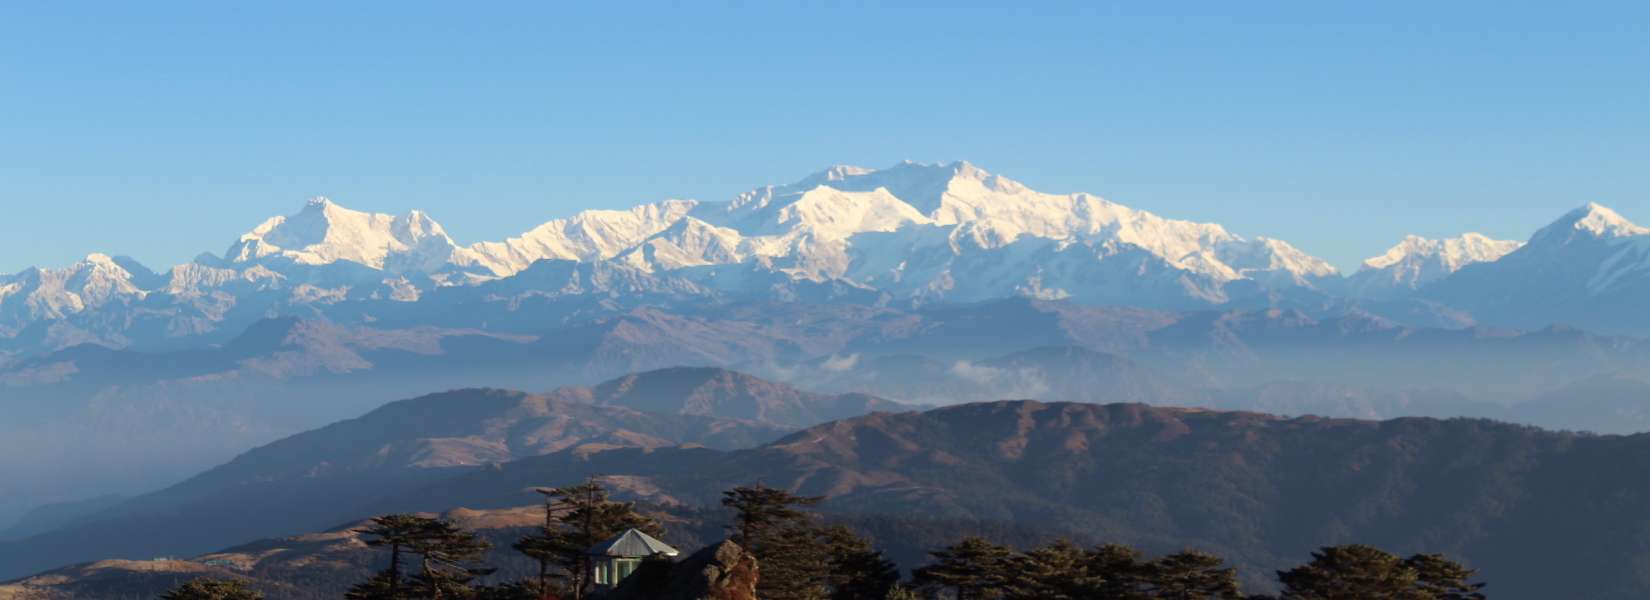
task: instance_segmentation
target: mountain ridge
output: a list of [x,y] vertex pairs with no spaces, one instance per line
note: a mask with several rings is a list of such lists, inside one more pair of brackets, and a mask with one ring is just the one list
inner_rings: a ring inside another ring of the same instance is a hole
[[[1332,543],[1368,543],[1402,552],[1443,552],[1461,558],[1496,586],[1498,598],[1633,598],[1650,588],[1632,565],[1643,549],[1631,532],[1645,520],[1637,502],[1650,494],[1637,475],[1648,471],[1641,452],[1617,461],[1597,461],[1650,444],[1647,436],[1587,436],[1475,419],[1408,418],[1373,421],[1147,406],[1000,401],[946,407],[919,413],[878,413],[810,428],[761,447],[725,453],[695,450],[617,450],[574,460],[558,454],[535,457],[425,487],[411,505],[382,504],[430,511],[440,506],[504,507],[530,497],[518,490],[535,482],[560,483],[596,473],[646,483],[640,496],[711,505],[725,488],[755,479],[804,494],[829,496],[820,510],[840,514],[897,514],[1057,525],[1070,535],[1170,551],[1192,546],[1225,556],[1246,573],[1267,573],[1303,559],[1313,548]],[[1564,557],[1529,551],[1539,540],[1584,548]],[[1576,581],[1555,581],[1550,573],[1585,574]]]
[[[117,297],[148,304],[145,319],[164,318],[173,332],[209,327],[229,316],[211,296],[227,293],[235,298],[228,311],[262,307],[288,313],[364,301],[417,302],[435,289],[507,279],[544,260],[610,264],[638,272],[632,279],[670,275],[696,287],[688,293],[698,299],[772,293],[772,284],[799,286],[830,281],[921,302],[982,300],[1016,295],[1071,296],[1199,306],[1225,299],[1224,284],[1249,278],[1272,285],[1307,286],[1335,274],[1333,267],[1276,239],[1238,237],[1218,225],[1168,219],[1087,194],[1045,194],[967,163],[925,164],[906,162],[883,170],[837,167],[792,184],[759,188],[726,202],[669,200],[620,211],[586,211],[539,225],[518,237],[460,247],[439,223],[418,210],[397,216],[352,211],[322,197],[307,202],[297,214],[269,218],[238,238],[221,256],[208,255],[132,285],[115,275]],[[15,274],[0,286],[0,326],[18,330],[39,321],[59,321],[79,315],[104,299],[88,290],[21,287]],[[1132,268],[1162,271],[1155,279],[1122,276]],[[110,346],[132,344],[117,331],[100,336]],[[1084,286],[1081,281],[1109,273],[1110,287]],[[605,293],[599,281],[579,294]],[[888,261],[894,251],[911,256],[905,261]],[[995,271],[987,277],[962,276]]]
[[[298,533],[372,515],[350,512],[376,500],[411,491],[428,482],[538,454],[566,451],[587,454],[620,447],[655,449],[677,447],[743,448],[770,441],[797,428],[769,422],[698,414],[672,414],[599,403],[567,393],[538,394],[496,389],[463,389],[391,402],[364,415],[288,436],[247,451],[222,464],[154,492],[124,499],[94,512],[78,515],[54,530],[0,544],[0,579],[83,560],[200,553],[256,538]],[[94,530],[127,521],[144,532],[92,542],[71,542],[53,532]],[[264,516],[251,521],[235,517],[249,510]]]
[[[365,322],[388,314],[429,321],[461,304],[530,302],[610,311],[649,302],[715,304],[766,298],[913,306],[972,303],[1014,297],[1185,310],[1276,307],[1325,312],[1367,311],[1413,324],[1486,324],[1532,329],[1565,322],[1613,333],[1650,334],[1650,318],[1620,318],[1627,300],[1650,286],[1650,231],[1595,203],[1570,211],[1521,244],[1469,234],[1441,241],[1408,237],[1349,276],[1280,239],[1237,236],[1218,224],[1166,218],[1086,193],[1047,194],[963,161],[939,164],[905,162],[885,169],[835,166],[790,184],[759,187],[726,201],[666,200],[623,210],[591,210],[546,222],[505,241],[458,245],[436,220],[417,210],[398,216],[353,211],[323,197],[309,201],[297,214],[270,218],[242,235],[224,252],[155,273],[135,261],[96,254],[66,269],[33,269],[0,278],[0,352],[32,355],[87,341],[113,347],[175,347],[215,343],[259,317],[283,314]],[[1537,272],[1500,276],[1489,265],[1549,263]],[[1516,287],[1533,275],[1553,288],[1536,294]],[[1501,308],[1508,295],[1529,311]],[[1584,279],[1546,273],[1590,272]]]

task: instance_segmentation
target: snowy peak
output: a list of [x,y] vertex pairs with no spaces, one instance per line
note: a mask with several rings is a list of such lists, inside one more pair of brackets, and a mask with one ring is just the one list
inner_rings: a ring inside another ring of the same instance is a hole
[[882,189],[913,207],[919,213],[931,216],[943,207],[947,197],[985,189],[1001,193],[1024,190],[1024,186],[1003,177],[992,175],[965,161],[946,163],[922,163],[906,161],[885,169],[838,165],[813,174],[789,185],[769,186],[748,192],[731,202],[728,208],[732,212],[765,208],[777,200],[822,187],[846,193],[869,193]]
[[741,262],[746,257],[741,248],[742,237],[737,231],[717,227],[690,216],[681,219],[663,231],[650,237],[640,244],[618,256],[617,260],[645,272],[665,271],[690,267]]
[[[149,284],[154,276],[131,259],[113,257],[95,252],[75,264],[59,269],[30,269],[0,280],[0,330],[38,319],[57,319],[112,303],[140,301],[147,293],[142,284]],[[130,264],[138,273],[129,270],[122,263]]]
[[1458,237],[1441,240],[1429,239],[1414,235],[1407,236],[1382,255],[1365,259],[1362,270],[1383,270],[1404,265],[1435,264],[1446,272],[1453,272],[1469,264],[1496,260],[1523,245],[1521,241],[1495,240],[1481,234],[1469,232]]
[[[871,253],[925,253],[925,274],[944,289],[961,290],[969,286],[967,274],[950,272],[947,263],[975,253],[998,255],[999,259],[967,259],[973,269],[988,268],[997,273],[1000,294],[1035,287],[1060,297],[1065,292],[1048,287],[1085,286],[1090,282],[1056,282],[1057,274],[1044,272],[1032,247],[1092,246],[1102,255],[1115,255],[1136,248],[1215,287],[1237,279],[1252,278],[1269,285],[1311,285],[1314,280],[1338,275],[1334,267],[1279,240],[1248,239],[1229,233],[1220,225],[1168,219],[1088,194],[1046,194],[967,162],[921,163],[907,161],[882,170],[836,165],[791,184],[758,188],[727,202],[700,205],[692,215],[716,226],[738,231],[752,255],[777,259],[789,271],[816,279],[853,271],[875,278],[892,278],[928,291],[934,288],[911,279],[913,263]],[[931,253],[935,239],[949,239],[949,260]],[[869,275],[865,266],[874,264],[876,275]],[[900,272],[883,271],[890,265]]]
[[1612,239],[1650,234],[1650,229],[1632,223],[1608,207],[1595,203],[1589,203],[1567,213],[1551,224],[1537,231],[1530,240],[1530,244],[1564,244],[1580,239]]
[[862,167],[850,165],[833,165],[833,166],[804,178],[791,187],[809,188],[821,185],[828,185],[835,182],[842,182],[876,172],[876,169]]
[[339,262],[349,262],[376,269],[395,272],[412,270],[427,271],[438,270],[452,258],[457,247],[441,226],[422,212],[415,211],[399,216],[363,212],[347,209],[323,197],[308,200],[302,210],[294,215],[271,218],[244,235],[225,252],[225,262],[242,264],[274,262],[288,262],[303,265],[324,265]]
[[793,233],[806,233],[822,239],[844,239],[859,233],[872,232],[891,232],[913,223],[928,223],[928,219],[907,203],[882,188],[864,192],[848,192],[825,186],[821,186],[792,197],[774,213],[764,233],[782,234]]
[[1602,332],[1619,333],[1650,331],[1650,322],[1642,308],[1646,290],[1650,290],[1650,230],[1634,224],[1607,207],[1591,202],[1568,213],[1536,232],[1524,246],[1495,261],[1467,268],[1429,286],[1422,292],[1425,297],[1469,314],[1479,322],[1524,329],[1538,329],[1558,323]]
[[[544,223],[508,240],[459,247],[439,223],[419,210],[397,216],[352,210],[324,197],[311,198],[292,214],[270,218],[239,237],[221,256],[202,258],[161,275],[101,254],[90,258],[102,280],[123,281],[134,290],[162,290],[182,302],[200,302],[214,294],[268,294],[272,303],[321,304],[377,297],[414,302],[432,287],[476,284],[515,276],[546,260],[577,264],[594,272],[622,273],[629,290],[671,285],[717,295],[772,294],[775,287],[829,282],[833,289],[869,290],[918,302],[990,300],[1020,295],[1154,306],[1203,306],[1226,301],[1225,284],[1250,279],[1264,288],[1317,287],[1320,279],[1338,277],[1333,266],[1277,239],[1239,237],[1216,224],[1166,218],[1088,194],[1048,194],[966,162],[922,163],[906,161],[880,170],[838,164],[788,184],[761,187],[724,202],[666,200],[623,210],[589,210]],[[578,287],[586,293],[623,293],[613,278],[594,278]],[[0,279],[15,303],[24,278]]]
[[487,242],[476,244],[468,249],[500,275],[518,272],[525,269],[534,262],[547,259],[579,261],[590,261],[611,259],[670,227],[700,204],[691,200],[667,200],[623,210],[587,210],[568,218],[549,221],[517,237],[501,242]]
[[1412,291],[1422,286],[1448,276],[1471,264],[1495,261],[1523,246],[1523,242],[1493,239],[1478,233],[1467,233],[1454,238],[1438,240],[1409,235],[1382,254],[1365,260],[1359,272],[1351,277],[1350,287],[1355,296],[1372,298],[1389,297]]
[[1220,245],[1217,257],[1222,261],[1238,271],[1242,276],[1278,284],[1286,282],[1299,285],[1309,285],[1313,279],[1337,276],[1339,270],[1326,261],[1306,253],[1282,240],[1262,237],[1257,237],[1251,240],[1235,239]]

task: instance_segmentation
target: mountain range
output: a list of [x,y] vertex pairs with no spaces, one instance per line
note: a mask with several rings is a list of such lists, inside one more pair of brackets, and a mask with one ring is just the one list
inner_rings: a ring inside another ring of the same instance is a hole
[[[501,388],[572,404],[728,421],[715,435],[683,425],[603,423],[573,445],[622,443],[656,448],[688,442],[723,448],[866,412],[1011,399],[1147,404],[1360,418],[1479,417],[1599,433],[1650,432],[1650,322],[1639,300],[1650,295],[1650,231],[1597,204],[1585,204],[1519,242],[1469,234],[1445,240],[1407,237],[1348,276],[1282,240],[1240,235],[1216,224],[1168,218],[1084,193],[1049,194],[960,162],[827,169],[791,184],[763,186],[725,201],[666,200],[626,210],[594,210],[550,221],[504,241],[460,244],[428,214],[383,215],[354,211],[322,198],[255,226],[219,251],[158,272],[119,255],[93,254],[73,265],[0,276],[0,525],[28,517],[7,535],[15,537],[163,490],[260,446],[375,411],[385,403],[447,390]],[[431,453],[489,460],[523,459],[498,438],[483,437]]]
[[[472,457],[491,431],[519,431],[500,440],[529,439],[593,419],[631,431],[702,433],[709,418],[651,413],[499,391],[475,390],[397,402],[364,417],[268,445],[172,489],[128,501],[0,549],[10,576],[56,561],[106,559],[13,583],[5,591],[138,587],[162,574],[209,573],[266,579],[305,565],[361,577],[368,566],[358,545],[338,524],[393,511],[452,511],[464,521],[528,522],[536,486],[561,485],[599,475],[623,497],[663,510],[677,524],[717,518],[707,510],[727,487],[757,481],[827,498],[820,511],[875,533],[881,545],[907,568],[921,564],[924,550],[1009,523],[1033,538],[1067,537],[1081,543],[1124,542],[1158,553],[1193,547],[1223,555],[1261,590],[1271,570],[1300,562],[1317,546],[1360,541],[1401,553],[1442,552],[1466,561],[1500,598],[1635,598],[1650,591],[1642,572],[1645,486],[1647,435],[1601,436],[1547,431],[1485,420],[1410,418],[1382,421],[1296,417],[1140,405],[1006,401],[966,404],[923,411],[882,412],[816,425],[761,445],[737,449],[618,443],[612,435],[561,447],[533,446],[489,464],[427,457]],[[404,432],[387,454],[369,451],[388,430]],[[164,552],[198,557],[191,560],[147,560]],[[299,536],[253,543],[256,536]],[[480,438],[454,446],[453,435]]]
[[272,218],[236,238],[225,251],[156,273],[130,259],[94,254],[76,265],[0,276],[0,350],[13,360],[87,342],[113,347],[172,348],[223,342],[258,319],[274,315],[319,316],[346,323],[392,322],[446,325],[458,307],[483,305],[509,312],[540,304],[557,305],[538,325],[577,322],[580,316],[638,306],[782,299],[910,306],[967,303],[1018,297],[1168,309],[1297,308],[1318,314],[1361,310],[1412,325],[1469,324],[1530,328],[1569,323],[1605,333],[1647,333],[1650,325],[1631,309],[1650,273],[1650,232],[1595,203],[1576,209],[1521,243],[1468,234],[1447,241],[1408,237],[1349,276],[1282,240],[1237,235],[1217,224],[1170,219],[1087,194],[1046,194],[964,162],[936,164],[905,163],[881,170],[836,166],[788,185],[763,186],[723,202],[668,200],[624,210],[594,210],[545,223],[506,241],[459,245],[432,217],[416,210],[397,217],[350,210],[326,199],[312,200],[294,215]]
[[[29,529],[32,536],[0,546],[0,577],[17,576],[48,567],[97,558],[139,558],[197,553],[252,539],[329,527],[366,511],[364,507],[456,473],[560,451],[588,454],[619,447],[651,449],[687,446],[729,449],[757,446],[805,426],[873,411],[904,411],[910,407],[867,395],[811,393],[746,375],[714,369],[667,369],[623,377],[594,387],[564,387],[543,395],[493,389],[458,390],[389,403],[368,413],[265,445],[157,492],[59,517],[61,527],[83,533],[41,535],[39,523]],[[89,542],[90,531],[114,524],[127,533]],[[249,511],[262,515],[256,519],[238,519]]]
[[[702,310],[641,307],[577,325],[532,334],[422,326],[391,328],[285,317],[257,321],[239,336],[214,346],[157,351],[83,345],[17,361],[0,372],[7,417],[0,426],[0,523],[35,507],[111,495],[133,496],[190,476],[262,443],[365,413],[384,403],[437,390],[484,386],[546,391],[591,386],[632,373],[683,366],[729,368],[807,389],[843,395],[843,403],[802,409],[737,399],[746,410],[790,427],[876,410],[863,394],[928,406],[1009,398],[1142,403],[1374,418],[1414,415],[1490,417],[1545,426],[1620,433],[1650,430],[1650,354],[1643,340],[1560,328],[1526,332],[1480,328],[1453,330],[1408,327],[1365,314],[1315,318],[1298,310],[1184,312],[1015,299],[985,303],[908,308],[802,303],[753,303]],[[685,398],[702,392],[672,389]]]

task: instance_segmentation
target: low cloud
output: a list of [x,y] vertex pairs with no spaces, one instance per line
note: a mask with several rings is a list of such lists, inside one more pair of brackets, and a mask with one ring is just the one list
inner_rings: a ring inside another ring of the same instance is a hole
[[992,396],[999,399],[1018,398],[1043,399],[1051,389],[1043,373],[1035,369],[1021,368],[1005,368],[993,367],[959,359],[949,370],[949,374],[970,384],[981,387]]
[[834,355],[824,361],[821,365],[821,369],[832,372],[843,372],[854,368],[859,362],[860,355],[857,353],[839,357]]

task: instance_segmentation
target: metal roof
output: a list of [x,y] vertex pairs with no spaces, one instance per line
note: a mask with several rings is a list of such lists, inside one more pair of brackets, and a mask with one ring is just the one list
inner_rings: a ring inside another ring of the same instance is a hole
[[630,558],[649,557],[661,554],[671,557],[677,556],[679,551],[663,542],[636,529],[629,529],[610,539],[589,548],[585,553],[590,555],[623,557]]

